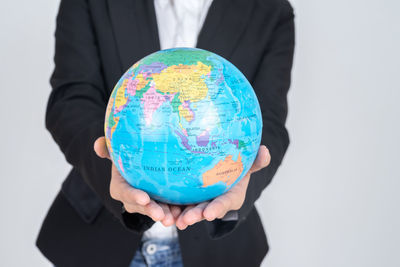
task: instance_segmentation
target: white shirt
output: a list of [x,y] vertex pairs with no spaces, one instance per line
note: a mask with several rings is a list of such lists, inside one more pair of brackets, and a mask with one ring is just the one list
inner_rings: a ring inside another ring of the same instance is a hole
[[[211,4],[213,0],[154,0],[160,44],[162,50],[164,49],[176,47],[195,47],[197,42],[198,35],[201,29]],[[144,240],[157,238],[171,238],[177,236],[176,226],[174,225],[167,227],[163,226],[161,222],[156,222],[151,228],[144,232],[143,238]]]

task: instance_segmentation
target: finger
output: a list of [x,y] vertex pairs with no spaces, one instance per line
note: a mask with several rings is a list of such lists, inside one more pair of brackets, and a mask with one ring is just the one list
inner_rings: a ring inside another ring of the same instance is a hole
[[165,215],[163,210],[162,207],[153,200],[151,200],[150,203],[145,206],[144,205],[144,210],[145,214],[152,218],[155,221],[160,221],[164,219]]
[[150,198],[147,193],[141,190],[134,188],[128,184],[126,183],[121,189],[121,194],[122,198],[121,201],[125,203],[125,202],[133,204],[137,204],[142,205],[144,206],[149,204],[150,202]]
[[123,206],[126,212],[131,213],[140,213],[144,215],[146,215],[143,210],[144,210],[142,206],[142,209],[139,205],[135,204],[124,203]]
[[217,217],[221,217],[221,215],[224,215],[230,208],[231,202],[232,204],[231,197],[228,195],[224,194],[216,198],[212,201],[210,203],[204,210],[203,213],[204,218],[208,221],[212,221],[216,219]]
[[171,212],[169,205],[168,205],[164,203],[158,203],[162,209],[165,215],[163,220],[161,221],[164,226],[169,226],[173,224],[174,222],[174,218]]
[[271,160],[271,157],[269,151],[265,145],[261,145],[258,152],[257,156],[250,170],[250,174],[251,173],[255,172],[263,168],[268,166]]
[[161,208],[156,204],[150,203],[146,206],[135,204],[124,203],[123,205],[125,209],[128,213],[137,213],[151,217],[154,221],[158,221],[163,219],[163,212]]
[[107,148],[106,145],[105,137],[104,136],[102,137],[97,138],[94,144],[94,150],[98,156],[102,158],[106,158],[110,159],[110,156]]
[[192,225],[204,219],[203,214],[203,212],[206,207],[209,203],[210,202],[202,202],[193,208],[187,211],[183,218],[184,222],[188,225]]
[[225,194],[241,195],[245,196],[250,179],[250,173],[249,173],[246,175],[235,185],[227,192]]
[[245,198],[248,185],[250,178],[250,173],[242,178],[239,182],[228,191],[222,195],[213,200],[206,208],[203,212],[203,216],[204,216],[206,220],[211,221],[217,218],[221,219],[225,216],[228,211],[233,210],[238,210],[243,205]]
[[186,229],[188,225],[185,223],[183,218],[188,211],[193,208],[194,208],[194,205],[188,205],[182,212],[176,221],[176,227],[181,230],[182,230]]
[[172,214],[174,218],[175,221],[178,218],[182,211],[181,207],[176,205],[170,205],[170,209]]
[[115,166],[113,164],[112,169],[112,178],[110,182],[110,193],[111,197],[124,203],[146,205],[150,203],[150,199],[149,195],[145,192],[141,190],[135,188],[129,185],[125,179],[121,176]]

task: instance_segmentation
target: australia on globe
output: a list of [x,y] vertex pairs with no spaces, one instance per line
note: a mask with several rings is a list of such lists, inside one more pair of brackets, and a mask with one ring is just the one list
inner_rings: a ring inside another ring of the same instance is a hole
[[262,120],[260,107],[253,88],[242,73],[231,63],[217,54],[197,48],[175,48],[155,52],[143,58],[127,70],[120,79],[111,93],[106,112],[105,123],[105,132],[106,144],[112,160],[121,174],[129,184],[148,193],[151,198],[162,202],[174,204],[191,204],[209,200],[226,192],[240,180],[248,172],[256,157],[260,145],[262,130]]

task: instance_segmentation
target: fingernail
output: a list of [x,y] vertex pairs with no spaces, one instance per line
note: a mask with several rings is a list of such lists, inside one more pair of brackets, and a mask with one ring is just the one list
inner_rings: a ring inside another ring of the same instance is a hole
[[137,201],[138,204],[142,205],[146,205],[147,203],[147,201],[145,199],[141,198],[140,197]]
[[209,214],[208,216],[205,212],[203,212],[203,216],[207,221],[211,221],[214,220],[215,216]]
[[150,200],[146,195],[142,195],[142,197],[140,197],[137,199],[137,203],[141,205],[147,205],[150,201]]
[[186,219],[185,222],[187,225],[192,225],[193,223],[191,219]]
[[207,221],[211,221],[215,219],[215,216],[204,216]]

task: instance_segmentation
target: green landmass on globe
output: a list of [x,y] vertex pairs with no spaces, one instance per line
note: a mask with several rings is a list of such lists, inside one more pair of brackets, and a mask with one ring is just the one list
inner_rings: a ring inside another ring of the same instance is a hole
[[255,92],[245,77],[235,66],[225,59],[211,52],[195,48],[175,48],[156,52],[147,56],[128,69],[117,83],[110,96],[105,117],[105,132],[106,142],[112,161],[129,184],[148,193],[155,200],[173,204],[191,204],[209,200],[226,192],[240,180],[249,170],[257,154],[261,139],[262,129],[262,121],[260,108]]

